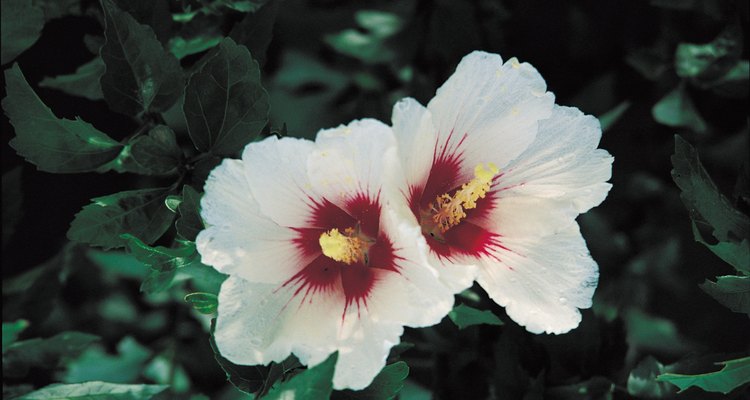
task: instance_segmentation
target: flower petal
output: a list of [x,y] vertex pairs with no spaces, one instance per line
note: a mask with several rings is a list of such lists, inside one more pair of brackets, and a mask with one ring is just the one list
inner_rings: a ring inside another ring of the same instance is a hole
[[242,156],[250,189],[260,208],[261,212],[281,226],[290,227],[302,227],[309,216],[313,200],[317,200],[307,177],[307,159],[309,155],[315,148],[315,144],[308,140],[284,137],[280,139],[273,136],[258,142],[249,144],[245,149]]
[[554,234],[542,237],[522,238],[505,237],[502,243],[506,249],[499,249],[496,254],[499,261],[488,258],[483,259],[477,280],[495,302],[505,307],[508,314],[512,319],[533,333],[564,333],[578,326],[581,318],[579,308],[589,308],[592,303],[592,298],[598,279],[598,269],[596,263],[589,254],[576,222],[574,221],[565,228]]
[[514,58],[503,64],[499,55],[476,51],[463,58],[455,72],[438,91],[428,105],[438,136],[438,153],[445,145],[448,153],[462,153],[463,166],[470,173],[477,164],[491,162],[502,169],[522,152],[533,141],[536,134],[538,121],[549,117],[554,101],[554,96],[546,90],[546,83],[534,67],[527,63],[520,63]]
[[196,240],[196,245],[204,263],[212,266],[221,272],[229,274],[237,274],[243,278],[261,282],[279,283],[284,281],[294,274],[305,263],[292,241],[296,234],[290,229],[280,226],[261,215],[260,210],[250,190],[246,177],[243,161],[228,159],[210,173],[205,186],[205,194],[201,201],[201,214],[207,228],[200,232]]
[[399,156],[402,166],[403,172],[400,177],[400,181],[394,182],[402,192],[408,195],[409,184],[413,185],[425,182],[428,178],[433,160],[433,152],[436,142],[436,132],[430,111],[414,99],[406,97],[394,105],[392,116],[393,129],[398,145]]
[[387,172],[393,175],[396,159],[395,139],[390,128],[379,121],[371,119],[355,120],[348,125],[320,131],[316,140],[317,150],[313,151],[307,161],[308,175],[314,191],[320,196],[346,210],[348,202],[356,196],[364,194],[373,199],[377,198],[385,181]]
[[597,148],[601,137],[601,128],[597,119],[571,107],[554,106],[552,117],[540,122],[537,138],[522,155],[507,167],[505,173],[496,186],[506,188],[502,196],[531,195],[538,197],[570,200],[571,204],[578,213],[584,212],[602,202],[611,185],[605,183],[611,176],[611,166],[614,158],[605,150]]

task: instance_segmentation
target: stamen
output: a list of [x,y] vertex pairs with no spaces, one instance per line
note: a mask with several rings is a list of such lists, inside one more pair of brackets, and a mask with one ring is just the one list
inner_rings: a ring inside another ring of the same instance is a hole
[[365,254],[365,248],[364,243],[359,237],[355,236],[353,228],[347,228],[344,234],[340,233],[338,229],[335,228],[321,234],[319,238],[319,244],[324,255],[334,260],[348,264],[352,264],[358,261],[364,260]]
[[447,193],[441,195],[436,198],[435,202],[431,204],[432,218],[441,232],[445,233],[452,227],[460,223],[462,219],[467,216],[464,210],[476,208],[476,200],[485,197],[491,186],[493,178],[500,171],[494,163],[487,163],[486,167],[482,164],[477,165],[474,170],[475,177],[470,181],[465,184],[451,196]]

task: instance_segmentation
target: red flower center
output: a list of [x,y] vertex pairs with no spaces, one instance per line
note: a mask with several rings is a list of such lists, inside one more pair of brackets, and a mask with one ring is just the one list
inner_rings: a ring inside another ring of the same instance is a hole
[[[302,228],[293,228],[297,233],[294,243],[305,259],[313,259],[282,285],[296,287],[294,295],[303,295],[302,301],[308,300],[312,303],[312,296],[316,294],[331,294],[342,293],[345,298],[344,315],[351,304],[366,305],[367,299],[382,274],[392,272],[398,272],[398,257],[390,239],[385,233],[380,231],[380,219],[381,207],[378,198],[371,198],[365,194],[358,194],[340,207],[325,199],[321,202],[315,202],[306,226]],[[338,256],[324,252],[322,238],[331,238],[351,244],[348,252]]]
[[491,254],[492,248],[500,246],[499,235],[485,229],[482,222],[494,207],[495,192],[490,190],[492,180],[497,172],[497,168],[492,164],[476,166],[473,179],[461,179],[462,162],[459,153],[448,154],[445,150],[434,158],[428,178],[424,184],[410,186],[408,201],[411,209],[421,225],[423,233],[432,251],[439,257],[451,260],[458,255],[478,256]]

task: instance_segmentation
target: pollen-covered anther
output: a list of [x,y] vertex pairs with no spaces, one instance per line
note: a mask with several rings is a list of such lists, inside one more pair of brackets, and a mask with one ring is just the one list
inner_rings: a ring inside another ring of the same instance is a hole
[[335,228],[321,234],[319,238],[319,244],[324,255],[336,261],[342,262],[346,264],[352,264],[356,262],[364,260],[366,248],[364,241],[358,237],[354,235],[354,228],[348,228],[342,233]]
[[491,186],[493,178],[499,171],[498,167],[492,163],[487,163],[486,167],[482,164],[477,165],[474,170],[474,178],[466,183],[451,196],[446,193],[437,197],[432,207],[434,214],[432,218],[443,234],[454,226],[461,222],[466,216],[465,210],[476,208],[478,199],[485,197]]

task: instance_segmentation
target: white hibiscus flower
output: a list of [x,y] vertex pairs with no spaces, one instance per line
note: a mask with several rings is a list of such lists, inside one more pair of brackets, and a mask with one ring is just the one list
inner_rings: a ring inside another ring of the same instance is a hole
[[607,151],[597,148],[601,135],[599,121],[573,108],[557,106],[543,79],[531,65],[512,59],[504,64],[498,55],[475,51],[465,57],[451,76],[425,108],[413,99],[404,99],[393,108],[393,124],[405,173],[399,186],[428,243],[430,263],[436,267],[446,282],[461,286],[475,278],[495,302],[505,307],[509,316],[532,332],[563,333],[578,326],[581,318],[579,308],[589,308],[598,277],[598,267],[588,252],[575,218],[603,201],[612,185],[605,182],[610,178],[613,159]]
[[201,214],[207,227],[196,240],[203,262],[230,276],[220,289],[215,341],[222,355],[236,364],[253,365],[285,360],[293,352],[304,365],[313,366],[323,361],[334,351],[339,352],[334,378],[334,388],[362,389],[369,385],[384,365],[390,349],[399,342],[404,326],[420,327],[438,323],[453,306],[453,292],[441,283],[435,270],[428,265],[420,228],[406,208],[392,207],[388,180],[399,171],[395,140],[389,127],[375,120],[361,120],[346,126],[320,132],[315,143],[298,139],[272,137],[246,147],[241,160],[226,160],[210,174],[201,203]]

